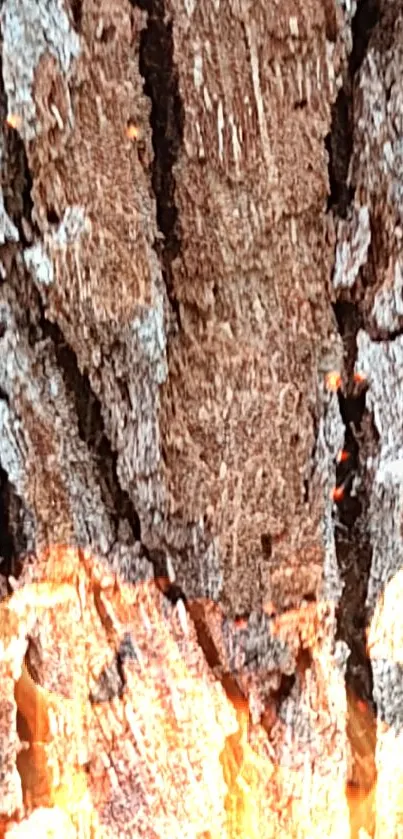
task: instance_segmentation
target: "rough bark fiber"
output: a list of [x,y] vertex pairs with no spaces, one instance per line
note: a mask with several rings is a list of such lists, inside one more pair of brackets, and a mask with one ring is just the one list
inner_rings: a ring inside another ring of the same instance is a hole
[[[389,772],[382,732],[374,742],[372,704],[386,725],[400,728],[395,693],[402,677],[398,657],[392,667],[367,651],[366,630],[373,611],[383,634],[382,594],[400,569],[400,382],[402,308],[401,291],[401,2],[289,0],[285,3],[178,0],[2,0],[0,16],[2,48],[0,242],[0,546],[3,595],[18,583],[22,587],[2,606],[0,636],[4,741],[0,777],[4,788],[0,816],[5,820],[29,810],[16,759],[18,739],[14,685],[20,682],[32,632],[45,659],[68,631],[49,604],[35,617],[18,611],[35,579],[48,586],[55,569],[34,559],[50,546],[70,545],[73,580],[78,573],[92,605],[94,580],[85,577],[88,554],[103,558],[121,581],[114,609],[133,612],[118,622],[152,634],[144,609],[154,609],[156,640],[140,678],[172,683],[176,675],[162,656],[159,643],[179,645],[194,685],[205,684],[212,710],[203,730],[193,729],[188,742],[221,733],[212,749],[217,785],[204,820],[193,798],[204,801],[201,753],[180,771],[192,802],[192,816],[179,796],[166,808],[141,798],[158,783],[144,774],[139,800],[134,785],[124,806],[117,801],[131,781],[132,763],[146,764],[147,753],[121,757],[122,719],[104,749],[108,761],[123,761],[122,777],[109,782],[118,798],[104,821],[111,835],[179,836],[236,835],[225,815],[225,786],[234,778],[220,755],[240,722],[233,708],[234,693],[247,699],[256,754],[267,756],[267,800],[273,808],[275,784],[282,821],[268,822],[267,836],[288,832],[305,811],[320,811],[319,825],[308,819],[305,834],[346,836],[364,826],[371,835],[394,836],[381,815],[376,831],[368,815],[349,826],[346,799],[335,807],[326,791],[329,777],[341,791],[348,779],[367,792]],[[105,663],[117,640],[105,635],[104,619],[90,613],[97,624],[91,648]],[[138,707],[135,682],[116,703],[118,715],[125,703],[145,726],[148,710]],[[30,672],[41,688],[63,694],[48,670],[34,673],[31,651]],[[348,717],[343,678],[367,710]],[[344,378],[338,394],[325,389],[325,375],[336,368]],[[184,643],[175,634],[185,598],[189,630]],[[286,765],[296,774],[270,784],[271,770]],[[335,482],[346,487],[336,515],[330,494]],[[100,682],[108,704],[108,677],[120,685],[122,664]],[[80,639],[91,616],[75,603]],[[161,703],[165,727],[169,726],[170,691]],[[311,798],[298,784],[303,771],[311,780]],[[238,787],[226,809],[236,819]],[[85,664],[85,705],[93,687]],[[343,446],[349,458],[336,467],[336,455]],[[85,734],[97,745],[97,722]],[[110,795],[95,806],[101,820]],[[135,821],[125,828],[120,806]],[[175,743],[179,764],[187,746]],[[369,743],[363,757],[358,730]]]

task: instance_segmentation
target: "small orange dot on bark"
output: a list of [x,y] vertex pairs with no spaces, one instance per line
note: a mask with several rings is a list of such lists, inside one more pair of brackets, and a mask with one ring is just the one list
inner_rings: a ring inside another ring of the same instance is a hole
[[247,618],[241,617],[235,619],[234,623],[237,630],[241,630],[246,629],[248,625],[248,621]]
[[126,131],[126,135],[130,140],[135,141],[139,139],[141,135],[141,132],[139,126],[132,122],[130,122],[127,126]]
[[273,617],[275,616],[277,612],[276,607],[273,601],[266,601],[263,606],[263,610],[268,617]]
[[331,494],[331,497],[333,501],[338,502],[342,500],[344,496],[344,489],[343,485],[338,487],[334,487]]
[[340,373],[337,371],[330,371],[326,376],[326,385],[327,389],[333,392],[337,392],[340,388],[342,384],[342,379]]
[[17,130],[21,128],[22,122],[22,121],[21,117],[17,114],[16,114],[11,113],[7,115],[6,120],[7,125],[11,128]]

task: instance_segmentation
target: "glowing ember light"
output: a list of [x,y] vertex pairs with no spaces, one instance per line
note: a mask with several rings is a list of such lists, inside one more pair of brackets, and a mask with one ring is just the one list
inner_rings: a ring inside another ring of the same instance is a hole
[[237,630],[244,630],[247,628],[248,624],[248,619],[244,617],[237,617],[239,618],[235,618],[234,624]]
[[350,453],[345,450],[340,450],[337,455],[336,459],[337,463],[343,463],[350,459]]
[[[22,621],[27,609],[33,622],[44,623],[50,633],[57,624],[58,656],[67,648],[66,671],[71,665],[71,690],[62,695],[59,684],[51,690],[36,684],[26,665],[18,662],[14,697],[25,724],[27,746],[19,754],[19,774],[28,804],[21,822],[5,822],[5,839],[104,837],[98,814],[113,806],[121,778],[135,763],[147,794],[143,806],[146,829],[137,827],[138,810],[128,805],[131,836],[186,836],[214,839],[350,839],[376,835],[372,827],[374,810],[381,839],[399,836],[403,774],[400,755],[403,738],[376,720],[370,703],[347,693],[340,669],[323,638],[323,625],[335,604],[311,601],[270,619],[270,634],[299,659],[296,674],[300,690],[293,693],[288,720],[274,702],[256,716],[241,692],[234,697],[208,669],[196,643],[192,615],[181,598],[172,609],[152,581],[132,585],[120,582],[87,553],[66,548],[54,551],[39,582],[23,585],[0,605],[0,639],[9,653],[10,619]],[[368,637],[370,657],[403,662],[403,619],[401,615],[403,572],[388,584],[376,608]],[[132,643],[125,693],[91,703],[87,691],[122,647],[122,633],[127,649]],[[360,768],[346,777],[349,755],[343,732],[346,719],[358,746]],[[299,702],[304,714],[304,737],[300,740],[292,718]],[[375,758],[374,732],[380,770],[377,781],[365,764]],[[99,614],[105,614],[111,635],[102,647],[105,631]],[[249,620],[241,616],[233,625],[244,629]],[[45,784],[46,804],[37,801],[43,790]],[[120,645],[113,646],[116,626]],[[96,586],[97,609],[92,594]],[[323,718],[327,733],[322,737]]]
[[263,610],[265,614],[269,617],[274,617],[276,614],[277,610],[275,605],[273,601],[269,600],[270,601],[266,601],[263,605]]
[[246,699],[239,698],[233,700],[239,729],[226,740],[226,744],[221,756],[221,761],[228,792],[225,801],[225,807],[227,819],[225,836],[229,839],[260,839],[271,836],[275,827],[275,813],[272,813],[271,820],[267,818],[266,790],[276,770],[271,760],[259,748],[266,738],[263,729],[256,727],[256,739],[254,743],[250,742],[249,708]]
[[340,373],[337,371],[332,371],[327,374],[325,380],[327,389],[332,392],[337,392],[341,388],[342,384],[342,379]]
[[343,499],[345,494],[345,490],[344,485],[340,485],[342,486],[334,487],[331,493],[331,498],[335,503],[339,502]]
[[21,117],[17,114],[9,113],[6,118],[6,122],[9,127],[13,129],[18,130],[20,129],[22,125],[22,121]]
[[[193,630],[182,599],[174,606],[164,601],[153,580],[132,586],[111,575],[110,586],[100,587],[106,573],[102,564],[84,550],[54,547],[35,561],[35,583],[27,582],[0,604],[0,663],[14,636],[16,624],[24,634],[27,626],[45,624],[43,682],[46,688],[36,683],[28,671],[30,659],[15,687],[15,697],[28,745],[21,752],[19,770],[28,815],[42,806],[60,808],[74,824],[75,836],[103,837],[97,813],[112,809],[121,789],[115,764],[121,774],[138,766],[142,784],[148,793],[139,815],[135,789],[127,806],[134,829],[126,835],[149,835],[140,825],[149,824],[157,836],[199,836],[207,826],[210,836],[221,837],[226,789],[220,757],[226,739],[236,728],[235,713],[217,679],[213,678],[195,641]],[[128,666],[124,691],[91,701],[96,687],[108,673],[129,634]],[[29,821],[20,821],[20,835],[44,837],[47,831],[29,832]],[[52,667],[52,652],[56,646],[59,667]],[[59,838],[67,839],[67,831],[60,831]],[[12,663],[18,675],[18,663]],[[107,637],[103,621],[108,625]]]
[[141,135],[141,131],[139,127],[139,126],[132,122],[130,122],[127,126],[126,130],[126,134],[127,138],[133,141],[136,141],[140,139]]
[[58,807],[44,808],[46,807],[39,807],[27,818],[23,819],[20,823],[11,824],[6,830],[5,839],[33,839],[36,837],[43,839],[76,839],[77,835],[76,831],[69,817]]
[[353,378],[354,383],[359,384],[366,384],[367,382],[367,378],[365,375],[358,373],[360,372],[355,372],[357,373],[354,373]]

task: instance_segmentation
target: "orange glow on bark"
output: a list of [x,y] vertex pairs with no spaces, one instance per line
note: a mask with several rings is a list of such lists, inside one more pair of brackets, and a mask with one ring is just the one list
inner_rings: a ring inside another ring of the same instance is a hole
[[337,371],[330,371],[326,376],[326,386],[329,391],[333,392],[337,392],[341,388],[342,382],[341,374]]

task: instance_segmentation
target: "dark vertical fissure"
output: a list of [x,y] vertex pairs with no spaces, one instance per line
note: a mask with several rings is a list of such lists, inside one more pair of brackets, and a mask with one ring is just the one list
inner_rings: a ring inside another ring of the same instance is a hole
[[163,0],[131,0],[132,4],[147,12],[147,24],[141,35],[139,68],[144,81],[144,91],[151,101],[151,113],[150,120],[154,157],[151,167],[151,180],[156,202],[157,225],[164,238],[154,244],[159,257],[166,289],[173,313],[179,318],[179,309],[173,288],[172,263],[180,251],[181,233],[178,211],[175,201],[175,184],[174,169],[183,143],[184,111],[179,89],[178,73],[174,61],[174,50],[172,21],[168,18]]
[[[354,381],[354,370],[357,352],[356,337],[361,324],[358,305],[350,301],[339,301],[334,307],[340,333],[344,341],[346,377],[343,389],[339,391],[339,408],[345,427],[345,434],[343,450],[346,459],[338,464],[336,471],[336,485],[344,488],[344,493],[337,505],[337,524],[335,530],[336,553],[343,589],[337,611],[337,637],[347,643],[350,651],[346,671],[346,684],[348,699],[347,731],[353,758],[349,785],[365,795],[373,788],[376,781],[375,749],[376,745],[375,707],[373,699],[373,678],[371,662],[367,652],[366,633],[369,622],[366,603],[372,558],[372,548],[368,526],[369,496],[369,484],[366,473],[366,456],[369,446],[372,430],[365,404],[366,383]],[[364,826],[368,835],[373,836],[374,824],[370,810],[366,814],[367,822]],[[358,839],[358,834],[352,820],[352,839]]]
[[[369,483],[366,473],[366,459],[373,433],[365,405],[365,383],[353,379],[357,355],[357,332],[362,328],[360,302],[354,289],[341,292],[333,308],[344,347],[345,381],[339,395],[340,412],[345,426],[344,455],[336,470],[336,484],[345,490],[337,504],[335,531],[336,552],[343,588],[338,608],[338,637],[346,642],[350,650],[346,673],[346,685],[350,702],[347,723],[347,730],[353,757],[351,784],[364,791],[373,787],[376,779],[375,750],[375,734],[372,667],[366,648],[366,630],[368,623],[366,602],[372,555],[368,523],[369,499]],[[353,148],[354,126],[353,94],[355,77],[364,60],[372,30],[379,17],[379,0],[360,0],[352,25],[353,45],[344,82],[333,107],[331,132],[325,140],[329,158],[330,193],[327,208],[337,218],[347,218],[354,198],[354,184],[349,181],[349,167]],[[370,819],[365,826],[369,835],[373,835],[374,826]],[[352,824],[352,837],[356,835]]]
[[355,383],[353,377],[356,358],[356,337],[360,324],[358,309],[354,303],[349,301],[340,301],[334,305],[340,333],[344,341],[346,378],[345,386],[339,393],[340,412],[345,426],[344,451],[345,459],[336,466],[336,485],[344,488],[343,496],[337,503],[337,525],[335,532],[337,556],[344,587],[339,607],[338,618],[339,637],[347,642],[351,651],[346,676],[348,686],[356,695],[368,702],[372,697],[372,676],[370,662],[366,653],[366,614],[365,605],[371,562],[371,549],[367,533],[368,491],[362,470],[361,448],[363,443],[363,423],[365,412],[365,384]]
[[0,466],[0,572],[6,577],[13,572],[13,565],[16,553],[15,543],[10,525],[10,485],[7,472]]
[[80,371],[76,355],[58,326],[46,319],[44,312],[41,307],[41,325],[42,336],[51,340],[59,368],[61,370],[66,388],[74,403],[77,417],[79,434],[93,456],[98,468],[98,478],[103,500],[117,532],[119,521],[125,519],[129,524],[134,541],[140,541],[141,534],[139,517],[128,494],[120,485],[117,473],[117,455],[113,450],[106,432],[102,416],[101,403],[92,389],[88,375]]
[[[18,231],[20,242],[25,245],[28,226],[24,224],[24,220],[30,219],[32,208],[31,190],[32,184],[28,167],[24,145],[17,131],[6,122],[7,112],[7,101],[3,79],[2,54],[0,49],[0,120],[3,127],[2,162],[0,181],[6,213],[13,222]],[[28,547],[24,525],[27,521],[27,513],[23,501],[18,495],[16,489],[10,481],[8,474],[0,462],[0,573],[6,578],[17,573],[19,557],[27,551]],[[15,253],[20,245],[13,243],[6,243],[1,249],[7,256],[5,260],[7,264],[13,263]],[[0,322],[0,338],[4,335],[8,324]],[[8,394],[0,390],[0,398],[8,403]],[[4,282],[3,277],[0,282]]]
[[[113,450],[106,434],[102,417],[101,404],[91,387],[88,375],[80,370],[75,352],[67,343],[58,325],[49,321],[39,292],[31,279],[20,269],[11,269],[5,281],[14,285],[21,305],[17,316],[31,346],[45,338],[50,342],[67,390],[75,407],[80,437],[87,446],[96,464],[101,494],[117,535],[119,521],[126,520],[129,525],[134,541],[140,541],[140,523],[138,515],[127,492],[122,489],[117,474],[117,455]],[[32,178],[23,141],[18,131],[6,124],[7,105],[0,62],[0,118],[3,124],[3,162],[1,178],[5,209],[19,232],[19,242],[13,249],[20,249],[30,245],[35,237],[41,236],[33,221]],[[0,470],[0,556],[4,561],[0,567],[2,573],[13,573],[24,542],[21,524],[14,516],[23,502],[12,493],[6,474]],[[81,0],[72,3],[75,25],[80,26]],[[6,500],[11,497],[13,501],[12,509]],[[53,212],[50,207],[48,220]]]
[[360,68],[366,53],[371,33],[379,17],[379,0],[360,0],[352,24],[353,43],[345,78],[332,109],[332,119],[331,130],[326,138],[325,143],[329,158],[329,172],[330,192],[328,200],[328,209],[341,219],[346,217],[354,195],[354,187],[348,183],[348,173],[353,144],[353,91],[354,77]]

